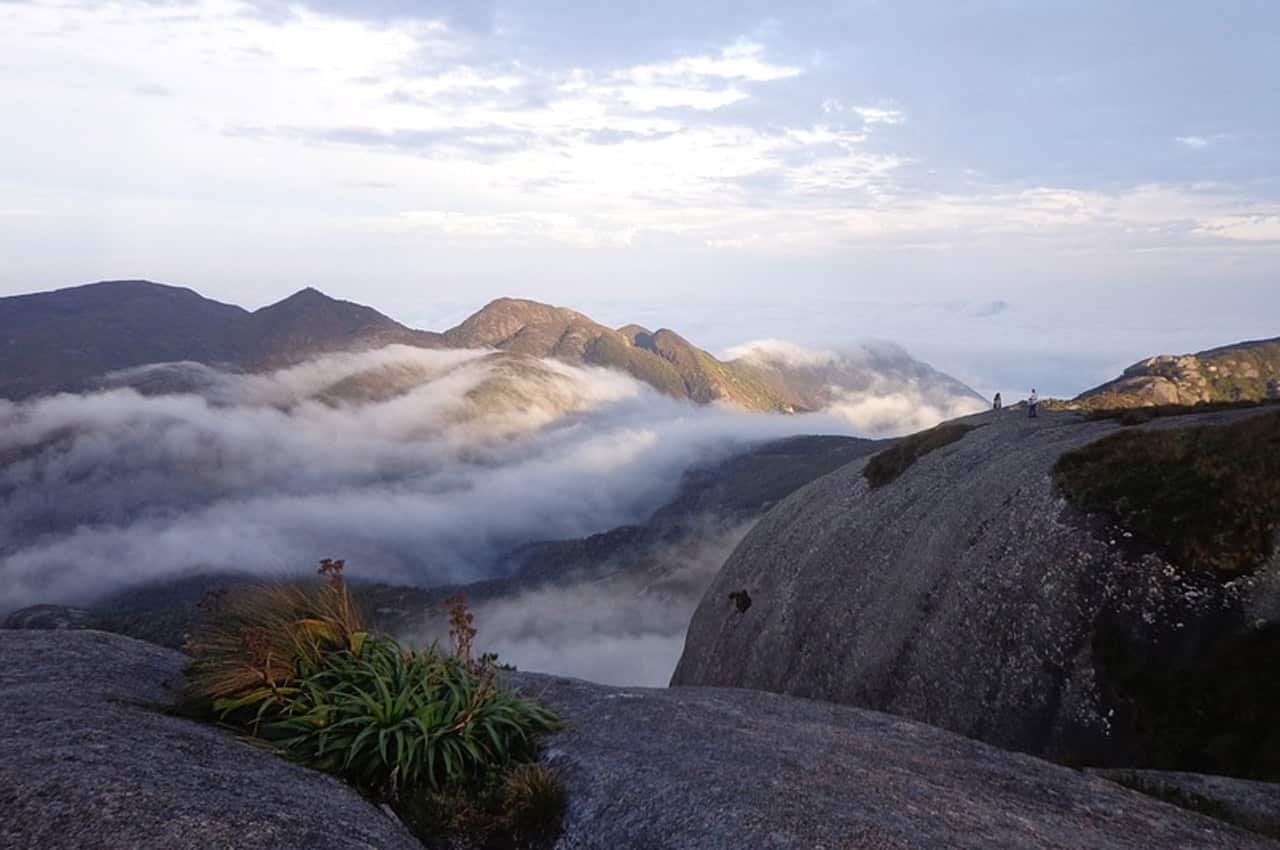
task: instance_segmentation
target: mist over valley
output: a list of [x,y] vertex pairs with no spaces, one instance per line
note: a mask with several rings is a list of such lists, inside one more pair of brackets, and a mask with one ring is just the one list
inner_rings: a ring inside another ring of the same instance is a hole
[[[345,557],[354,580],[425,589],[511,579],[528,565],[514,554],[536,541],[574,540],[646,523],[709,469],[772,441],[803,434],[882,436],[910,432],[984,405],[970,389],[886,344],[851,346],[847,353],[815,351],[774,340],[746,344],[719,361],[668,331],[605,328],[572,311],[504,298],[444,335],[403,329],[370,310],[309,291],[253,314],[153,284],[93,285],[24,299],[22,333],[78,340],[71,346],[50,345],[42,358],[52,386],[33,393],[28,371],[0,374],[17,399],[0,402],[0,614],[37,602],[79,605],[205,574],[280,579],[308,574],[322,557]],[[761,511],[783,494],[753,479],[740,479],[745,508],[715,501],[681,508],[679,520],[641,546],[597,552],[589,575],[577,574],[593,559],[558,559],[554,585],[520,587],[476,603],[484,639],[514,664],[625,684],[662,684],[674,665],[688,618],[715,570]],[[140,298],[167,318],[122,328],[112,319],[135,309]],[[439,610],[412,623],[425,639],[441,636]],[[834,456],[785,486],[794,489],[838,462]],[[146,363],[152,349],[200,358]],[[128,296],[118,305],[100,297],[113,286]],[[85,305],[67,318],[66,302],[78,294]],[[238,341],[265,328],[247,352]],[[174,325],[188,327],[186,337],[164,337]],[[122,366],[97,373],[93,362]]]

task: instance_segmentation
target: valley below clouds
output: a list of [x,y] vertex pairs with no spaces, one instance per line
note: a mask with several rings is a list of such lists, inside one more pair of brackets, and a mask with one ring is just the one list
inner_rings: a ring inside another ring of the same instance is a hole
[[[88,604],[108,593],[199,574],[238,573],[277,579],[308,573],[322,557],[346,558],[353,578],[424,588],[503,577],[503,554],[532,541],[575,538],[642,521],[673,497],[686,470],[716,463],[756,443],[799,434],[893,433],[913,429],[966,403],[929,397],[930,388],[878,383],[838,391],[831,411],[798,415],[747,413],[722,405],[701,406],[670,398],[620,372],[495,351],[437,351],[394,345],[369,352],[332,354],[267,374],[242,374],[193,363],[157,364],[108,375],[96,391],[0,405],[0,614],[34,603]],[[628,683],[663,683],[679,651],[689,614],[725,556],[750,525],[711,524],[704,535],[684,540],[662,570],[521,593],[484,603],[478,611],[482,642],[523,667]],[[868,419],[838,415],[848,396],[877,414]]]

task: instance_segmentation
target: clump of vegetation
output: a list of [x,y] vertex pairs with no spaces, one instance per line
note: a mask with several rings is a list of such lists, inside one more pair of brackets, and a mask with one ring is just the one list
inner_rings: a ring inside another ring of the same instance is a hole
[[1114,420],[1123,426],[1132,426],[1145,424],[1155,419],[1232,410],[1248,409],[1280,403],[1275,399],[1259,400],[1202,402],[1190,405],[1171,404],[1136,407],[1116,407],[1092,409],[1085,414],[1086,421]]
[[471,845],[489,850],[511,850],[552,845],[558,836],[559,828],[567,803],[565,788],[557,772],[541,764],[522,764],[503,772],[491,772],[486,781],[450,789],[430,790],[408,797],[398,809],[398,815],[417,836],[466,836]]
[[1280,518],[1280,413],[1255,416],[1231,424],[1116,433],[1086,447],[1063,455],[1054,467],[1055,479],[1069,501],[1086,512],[1103,512],[1143,540],[1166,550],[1174,561],[1188,568],[1234,574],[1252,569],[1270,557]]
[[1181,788],[1135,772],[1114,772],[1107,775],[1107,779],[1130,789],[1182,808],[1197,812],[1218,820],[1231,821],[1229,810],[1221,801]]
[[187,644],[193,660],[187,672],[191,700],[222,721],[254,736],[295,761],[336,774],[373,798],[391,804],[427,844],[458,841],[484,847],[524,847],[555,836],[563,809],[565,793],[555,773],[537,765],[538,735],[560,727],[560,719],[548,709],[524,699],[498,682],[495,656],[473,657],[474,622],[462,596],[450,600],[451,651],[405,648],[389,636],[368,632],[343,578],[344,562],[325,560],[318,571],[328,580],[318,585],[258,585],[217,601]]
[[895,480],[920,458],[937,449],[958,441],[975,426],[958,423],[946,423],[925,431],[902,438],[889,448],[872,457],[864,469],[864,475],[872,488],[882,487]]

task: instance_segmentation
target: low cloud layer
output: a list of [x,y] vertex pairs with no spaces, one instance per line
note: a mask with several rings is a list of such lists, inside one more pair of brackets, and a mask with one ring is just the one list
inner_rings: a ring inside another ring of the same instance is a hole
[[984,410],[986,403],[967,386],[913,358],[902,347],[886,342],[873,342],[839,351],[815,350],[777,339],[763,339],[730,348],[725,357],[751,364],[800,393],[804,407],[818,409],[847,421],[856,433],[878,436],[896,436],[930,427],[944,420]]
[[[753,523],[723,525],[710,518],[703,528],[666,548],[646,552],[643,564],[621,562],[608,566],[620,572],[602,579],[571,581],[474,605],[478,647],[521,669],[575,677],[614,685],[666,687],[679,658],[690,619],[708,584]],[[408,637],[420,644],[448,639],[442,614]]]
[[[620,373],[502,354],[428,351],[394,346],[377,352],[336,355],[269,375],[234,375],[188,364],[149,368],[115,377],[128,385],[84,396],[62,395],[22,404],[0,403],[0,611],[38,602],[79,602],[129,584],[207,570],[279,575],[307,569],[321,557],[346,557],[359,576],[422,586],[490,577],[497,556],[524,541],[582,536],[641,519],[673,495],[682,471],[699,461],[714,461],[746,443],[800,433],[849,433],[849,424],[835,417],[754,415],[675,402]],[[183,389],[145,396],[133,386]]]

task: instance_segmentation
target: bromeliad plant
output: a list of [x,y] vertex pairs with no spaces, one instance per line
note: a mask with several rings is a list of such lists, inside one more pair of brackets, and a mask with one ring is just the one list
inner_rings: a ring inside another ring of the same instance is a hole
[[[294,760],[334,773],[382,800],[422,813],[424,799],[464,799],[480,795],[474,810],[487,811],[533,781],[560,787],[553,773],[537,766],[537,736],[561,726],[553,711],[521,698],[498,682],[493,656],[472,657],[475,626],[462,598],[450,600],[451,653],[435,646],[414,650],[366,629],[343,579],[344,562],[325,560],[318,571],[328,579],[318,587],[266,586],[222,598],[187,644],[193,660],[187,672],[191,696],[221,720],[253,734]],[[530,800],[561,799],[542,792]]]
[[388,637],[371,637],[357,650],[332,652],[318,669],[296,679],[296,686],[283,693],[267,715],[256,717],[258,734],[300,761],[343,775],[354,784],[394,794],[402,787],[425,785],[435,791],[476,781],[494,767],[536,760],[535,734],[557,728],[557,718],[547,709],[521,699],[496,684],[491,667],[479,668],[463,659],[431,649],[407,650]]

